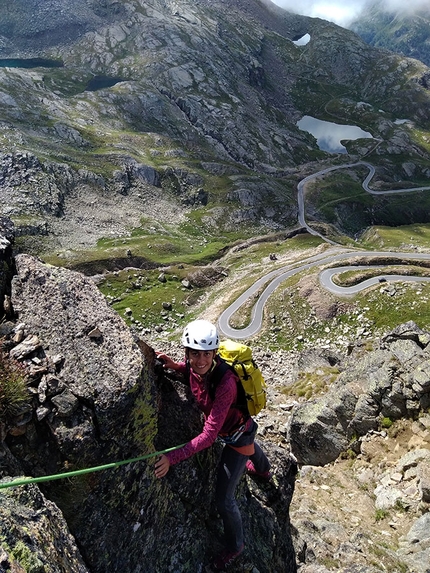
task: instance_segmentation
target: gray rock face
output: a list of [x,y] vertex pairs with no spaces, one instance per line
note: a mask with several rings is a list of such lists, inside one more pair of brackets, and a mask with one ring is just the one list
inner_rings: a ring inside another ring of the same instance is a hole
[[[48,214],[58,216],[61,212],[65,186],[62,182],[58,185],[54,174],[49,172],[32,153],[18,153],[0,154],[0,184],[2,188],[2,198],[4,202],[3,211],[5,215],[18,215],[24,212],[33,215]],[[60,166],[55,168],[59,172]]]
[[0,572],[13,571],[20,573],[31,571],[49,571],[53,573],[60,573],[64,571],[71,573],[90,573],[76,545],[75,540],[71,534],[62,514],[56,505],[44,497],[39,488],[34,485],[28,485],[23,487],[0,491],[0,533],[2,537],[2,547],[0,551]]
[[422,408],[427,408],[430,401],[428,363],[430,352],[428,333],[424,332],[413,323],[407,323],[397,328],[386,336],[381,343],[380,348],[371,353],[360,353],[359,349],[340,365],[341,372],[337,380],[324,397],[298,406],[291,417],[289,427],[289,436],[292,450],[301,464],[322,465],[335,460],[350,444],[371,430],[378,429],[382,417],[395,420],[405,416],[413,416]]
[[[298,407],[294,410],[289,422],[288,435],[292,450],[300,464],[313,465],[323,465],[337,458],[348,446],[348,440],[342,425],[342,421],[329,401],[325,404],[321,402],[309,403],[305,406]],[[351,407],[350,416],[354,413]],[[343,419],[344,426],[347,420]]]
[[[58,405],[53,404],[53,415],[49,421],[56,440],[65,447],[71,436],[78,435],[81,431],[87,435],[89,441],[83,444],[81,455],[85,460],[93,448],[88,449],[90,440],[96,448],[96,443],[115,444],[118,440],[116,429],[118,424],[124,424],[129,418],[139,387],[144,381],[144,359],[129,330],[120,318],[109,307],[95,285],[80,274],[62,269],[46,266],[36,259],[26,255],[17,255],[16,260],[17,273],[12,282],[12,302],[14,310],[25,325],[26,332],[36,334],[43,351],[43,358],[50,362],[54,354],[63,356],[59,375],[63,383],[81,404],[74,409],[72,426],[66,429],[58,414]],[[23,353],[28,355],[36,349],[33,344],[26,350],[20,351],[19,346],[14,349],[17,358],[23,358]],[[97,338],[90,337],[90,333],[96,326],[102,334]],[[66,450],[63,455],[70,455]]]
[[430,541],[430,513],[426,513],[415,522],[409,531],[401,541],[401,546],[398,552],[402,557],[406,558],[408,562],[414,567],[417,572],[422,573],[427,573],[430,569],[429,561]]

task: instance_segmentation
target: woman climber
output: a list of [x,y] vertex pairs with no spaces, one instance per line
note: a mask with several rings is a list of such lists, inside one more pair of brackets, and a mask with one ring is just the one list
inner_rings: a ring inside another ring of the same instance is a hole
[[202,432],[181,448],[161,456],[155,465],[155,474],[158,479],[166,475],[170,467],[211,446],[217,438],[225,444],[222,453],[218,469],[215,493],[216,506],[224,524],[225,548],[212,562],[211,567],[216,571],[222,571],[240,555],[244,548],[244,539],[241,515],[235,497],[235,490],[245,469],[250,473],[266,480],[270,479],[270,463],[255,439],[257,424],[245,409],[237,406],[239,379],[231,369],[227,369],[213,389],[214,372],[221,361],[216,352],[219,346],[219,338],[216,327],[206,320],[197,320],[190,323],[185,327],[182,338],[182,344],[185,350],[185,360],[177,363],[164,353],[157,352],[157,356],[163,363],[164,367],[189,375],[189,382],[192,393],[205,417],[205,422]]

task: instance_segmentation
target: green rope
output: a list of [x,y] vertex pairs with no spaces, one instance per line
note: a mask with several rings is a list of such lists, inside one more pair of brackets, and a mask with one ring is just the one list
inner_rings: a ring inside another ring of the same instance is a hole
[[113,462],[108,464],[62,473],[51,475],[32,478],[28,477],[16,479],[10,482],[0,483],[0,489],[3,489],[27,484],[43,482],[59,479],[67,478],[103,470],[110,469],[123,465],[143,460],[170,452],[182,447],[186,444],[181,444],[181,445],[160,451],[155,452],[134,458],[117,462]]

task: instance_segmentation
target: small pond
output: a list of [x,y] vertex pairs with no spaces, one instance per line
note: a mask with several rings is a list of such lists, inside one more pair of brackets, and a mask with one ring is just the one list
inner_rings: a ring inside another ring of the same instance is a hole
[[53,60],[40,58],[20,59],[0,59],[0,67],[23,68],[28,69],[40,67],[53,68],[59,67],[63,67],[64,65],[63,61],[59,60]]
[[94,76],[87,84],[84,91],[95,91],[106,88],[110,88],[120,82],[124,81],[124,79],[119,77],[98,76]]
[[316,138],[318,146],[321,150],[333,153],[347,153],[346,148],[341,144],[341,140],[354,140],[364,138],[372,138],[373,136],[368,132],[364,131],[358,126],[336,124],[336,123],[320,120],[310,116],[304,116],[297,124],[300,130],[309,132]]

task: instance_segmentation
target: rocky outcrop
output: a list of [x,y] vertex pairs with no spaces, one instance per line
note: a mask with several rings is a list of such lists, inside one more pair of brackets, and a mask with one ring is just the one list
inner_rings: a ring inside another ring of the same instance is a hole
[[[389,531],[398,532],[398,541],[391,540],[392,549],[381,552],[381,560],[390,565],[390,571],[428,572],[428,550],[430,539],[427,527],[429,513],[430,417],[427,412],[430,399],[430,385],[428,373],[429,334],[410,322],[398,327],[386,335],[371,349],[358,345],[353,347],[348,357],[337,359],[338,377],[326,394],[319,398],[295,405],[288,423],[288,436],[292,450],[301,464],[302,498],[293,514],[293,522],[298,531],[296,550],[306,573],[325,573],[325,567],[311,565],[315,557],[320,565],[330,555],[336,563],[341,556],[343,564],[349,563],[353,569],[346,567],[337,569],[346,573],[363,564],[363,571],[370,573],[374,570],[362,556],[370,553],[365,537],[364,520],[386,520]],[[314,489],[324,516],[314,515],[308,492],[310,487]],[[314,364],[305,363],[311,372],[322,371],[323,357],[318,359],[314,351]],[[343,457],[352,469],[336,467]],[[393,537],[384,527],[377,528],[382,536]],[[340,480],[336,502],[334,495],[335,481]],[[348,520],[339,520],[339,512],[348,514]],[[369,495],[363,495],[360,490],[369,490]],[[355,500],[352,508],[348,504],[350,499]],[[409,525],[405,532],[402,520]],[[373,544],[379,536],[375,533]]]
[[130,192],[131,188],[138,186],[139,181],[158,187],[160,186],[160,177],[158,172],[152,167],[138,163],[130,158],[123,161],[122,169],[114,172],[113,175],[113,184],[117,192],[124,195]]
[[340,365],[341,372],[325,396],[317,400],[310,401],[296,408],[290,420],[289,435],[292,450],[302,464],[323,465],[334,460],[349,446],[359,450],[361,437],[366,435],[369,431],[379,429],[382,419],[395,420],[405,417],[415,417],[420,410],[428,408],[430,404],[430,380],[429,376],[430,342],[429,334],[421,330],[413,323],[405,323],[384,337],[379,347],[370,353],[357,348],[351,356]]
[[[65,163],[42,161],[28,151],[0,154],[1,212],[15,220],[15,232],[17,237],[41,237],[49,242],[53,236],[64,237],[65,242],[60,246],[72,248],[77,245],[93,244],[108,232],[123,236],[132,226],[137,226],[145,215],[155,218],[155,214],[162,210],[167,219],[181,220],[181,213],[177,213],[176,197],[161,187],[161,177],[158,171],[151,166],[140,163],[128,156],[113,157],[112,161],[116,167],[111,176],[104,177],[87,168],[74,169]],[[202,189],[178,186],[177,195],[207,198],[207,193]]]
[[[2,211],[4,215],[11,216],[27,215],[27,217],[37,215],[48,215],[59,216],[62,212],[62,204],[67,187],[62,181],[58,186],[56,178],[56,173],[50,172],[49,168],[41,163],[37,157],[27,152],[0,154],[0,182],[4,204]],[[67,170],[69,174],[68,180],[70,180],[72,171],[67,166],[63,165],[63,171]],[[56,166],[56,172],[60,173],[61,165]]]
[[[75,272],[50,266],[31,256],[22,254],[16,256],[16,274],[13,278],[11,296],[15,319],[2,324],[3,345],[11,357],[27,367],[31,406],[5,426],[0,458],[2,482],[21,475],[48,475],[132,458],[183,443],[199,431],[201,420],[181,383],[167,378],[158,370],[153,351],[143,340],[136,338],[118,315],[110,308],[91,279]],[[199,571],[220,547],[221,524],[212,504],[214,480],[220,445],[172,468],[166,478],[157,481],[153,472],[153,459],[71,478],[67,483],[59,479],[40,484],[3,490],[0,514],[7,541],[1,557],[6,564],[14,560],[26,568],[25,557],[31,556],[33,566],[54,572],[62,570],[98,573],[109,571],[169,571],[182,573]],[[296,466],[285,449],[269,443],[264,445],[276,471],[278,481],[265,485],[244,477],[240,485],[239,498],[247,537],[247,551],[245,555],[261,573],[295,572],[296,565],[288,514],[294,488]],[[23,513],[32,520],[31,531],[27,530],[19,516]],[[66,554],[71,561],[68,567],[63,564]],[[57,558],[54,554],[56,544],[60,545]]]
[[[138,415],[136,401],[141,391],[145,392],[149,405],[151,389],[147,377],[145,359],[126,325],[109,307],[93,282],[78,273],[48,266],[28,255],[18,255],[15,259],[17,273],[12,280],[12,306],[20,322],[14,330],[23,330],[23,339],[10,353],[17,359],[27,359],[37,390],[39,419],[44,419],[49,427],[59,455],[70,463],[93,461],[131,452],[135,448],[145,449],[145,445],[131,436],[128,443],[117,434],[117,424],[124,426],[130,423],[130,415]],[[155,413],[148,410],[145,423],[150,427],[154,424]],[[150,434],[146,448],[152,443]]]
[[16,573],[41,572],[60,573],[66,571],[70,573],[89,573],[81,554],[61,512],[55,504],[44,497],[39,488],[33,485],[29,485],[24,488],[18,488],[0,491],[0,497],[1,509],[0,532],[2,539],[0,551],[0,571],[4,573],[12,571]]
[[426,573],[429,571],[429,549],[430,539],[429,535],[430,527],[430,511],[421,516],[413,525],[405,536],[401,539],[401,547],[398,552],[401,555],[405,558],[416,571]]

